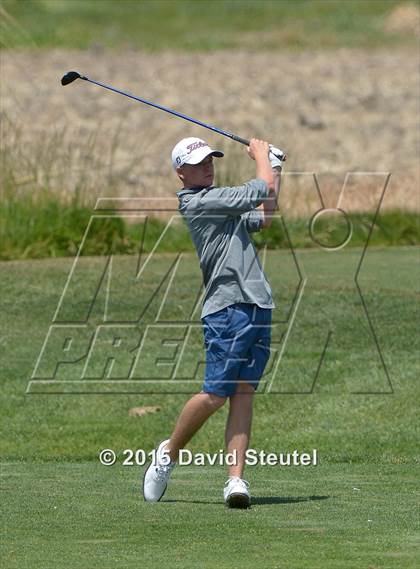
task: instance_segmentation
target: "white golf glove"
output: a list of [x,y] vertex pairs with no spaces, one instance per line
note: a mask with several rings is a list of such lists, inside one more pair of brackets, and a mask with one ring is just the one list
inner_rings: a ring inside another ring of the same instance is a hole
[[282,169],[283,169],[284,161],[286,160],[286,156],[284,152],[278,148],[277,148],[270,144],[269,147],[270,149],[269,154],[269,158],[271,165],[272,169],[280,167]]

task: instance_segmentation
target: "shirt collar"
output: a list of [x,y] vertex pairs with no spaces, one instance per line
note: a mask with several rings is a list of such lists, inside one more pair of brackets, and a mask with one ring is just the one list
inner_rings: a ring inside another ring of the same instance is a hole
[[194,194],[199,192],[205,189],[210,189],[214,187],[215,186],[208,186],[210,187],[201,188],[203,187],[198,187],[184,188],[175,194],[179,197],[183,197],[181,196],[189,194]]

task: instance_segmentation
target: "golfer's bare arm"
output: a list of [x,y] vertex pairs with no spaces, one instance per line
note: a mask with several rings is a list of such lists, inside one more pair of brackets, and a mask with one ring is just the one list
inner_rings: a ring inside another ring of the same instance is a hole
[[263,223],[262,227],[267,228],[271,226],[272,218],[275,212],[278,208],[278,197],[280,189],[281,172],[281,168],[272,169],[274,181],[274,189],[269,188],[269,196],[264,201],[257,209],[263,210]]
[[278,206],[278,196],[280,188],[280,182],[281,172],[280,168],[273,170],[268,157],[269,149],[269,143],[258,139],[251,139],[248,149],[248,153],[252,159],[256,161],[256,178],[264,180],[267,184],[269,189],[269,195],[259,207],[255,208],[263,211],[263,228],[270,227],[273,215]]

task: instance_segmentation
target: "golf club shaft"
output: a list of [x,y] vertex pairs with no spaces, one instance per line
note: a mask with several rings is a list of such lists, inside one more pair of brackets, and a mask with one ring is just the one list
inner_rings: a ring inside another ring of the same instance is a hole
[[118,89],[94,80],[82,75],[79,78],[109,90],[143,103],[150,106],[164,111],[168,113],[218,133],[249,147],[250,141],[234,134],[228,131],[225,131],[216,127],[203,122],[158,104],[136,96],[127,92]]

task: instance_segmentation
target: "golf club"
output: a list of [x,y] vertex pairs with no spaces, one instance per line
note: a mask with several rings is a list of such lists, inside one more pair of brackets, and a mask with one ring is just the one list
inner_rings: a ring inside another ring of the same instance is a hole
[[[77,79],[81,79],[97,85],[104,88],[153,107],[164,111],[178,117],[198,125],[211,130],[217,133],[230,138],[244,145],[249,146],[250,141],[234,134],[203,122],[153,102],[136,96],[108,85],[99,82],[82,75],[75,71],[70,71],[61,78],[61,83],[64,87]],[[282,151],[270,145],[270,150],[278,158],[282,161],[286,160],[286,154]]]

